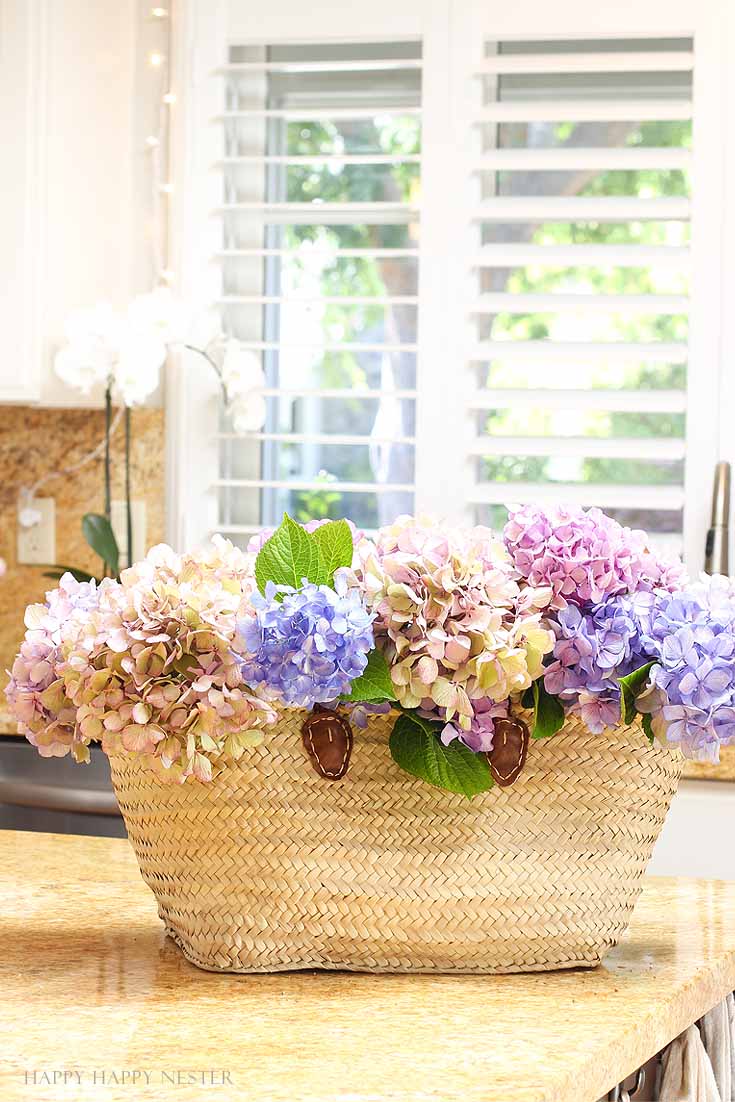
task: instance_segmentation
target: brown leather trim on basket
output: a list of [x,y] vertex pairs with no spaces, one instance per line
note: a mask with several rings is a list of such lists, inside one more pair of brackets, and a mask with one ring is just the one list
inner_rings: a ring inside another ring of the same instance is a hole
[[499,786],[508,787],[516,781],[526,762],[530,738],[528,727],[520,718],[499,718],[494,721],[493,748],[486,756],[489,764],[492,777]]
[[348,720],[334,710],[316,706],[314,710],[307,716],[302,725],[302,737],[304,745],[317,773],[325,779],[334,780],[342,778],[346,773],[349,766],[353,743],[352,731]]

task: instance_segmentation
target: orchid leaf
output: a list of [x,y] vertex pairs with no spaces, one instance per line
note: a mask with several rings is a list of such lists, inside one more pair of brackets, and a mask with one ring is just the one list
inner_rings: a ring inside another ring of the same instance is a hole
[[388,744],[393,759],[404,771],[425,781],[438,788],[463,795],[468,799],[491,788],[493,782],[485,755],[474,753],[456,738],[446,747],[440,740],[441,723],[434,724],[405,712],[397,718]]
[[82,530],[85,540],[95,553],[102,559],[112,576],[117,576],[119,572],[119,548],[110,521],[102,514],[88,513],[83,516],[82,523]]
[[648,682],[651,669],[655,663],[651,661],[643,666],[624,677],[618,678],[621,692],[621,718],[623,723],[630,725],[634,720],[637,713],[636,699]]

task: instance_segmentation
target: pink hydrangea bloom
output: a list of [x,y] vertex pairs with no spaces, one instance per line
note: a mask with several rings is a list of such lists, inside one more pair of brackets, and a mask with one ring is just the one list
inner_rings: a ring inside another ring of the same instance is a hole
[[683,565],[661,559],[648,548],[645,533],[624,527],[597,509],[558,506],[545,509],[529,505],[512,511],[504,530],[505,544],[515,567],[531,586],[550,586],[553,593],[551,608],[562,609],[570,603],[579,605],[599,602],[608,596],[663,588],[673,591],[684,583]]
[[401,517],[394,524],[380,529],[375,542],[363,538],[357,545],[354,575],[376,617],[374,624],[376,642],[387,659],[397,698],[404,707],[417,708],[452,723],[463,732],[472,732],[477,701],[499,702],[527,688],[541,674],[543,656],[553,648],[554,635],[541,618],[552,594],[549,588],[518,587],[519,576],[500,543],[487,528],[449,529],[427,518]]
[[206,781],[212,778],[212,765],[222,758],[238,759],[246,748],[262,740],[264,727],[276,719],[272,705],[258,698],[242,682],[237,652],[236,622],[246,609],[254,587],[254,559],[218,536],[210,549],[181,557],[164,545],[153,548],[142,562],[122,573],[119,583],[108,580],[86,592],[66,575],[45,606],[32,606],[27,613],[28,632],[14,667],[7,696],[28,738],[45,754],[73,753],[84,761],[91,741],[101,741],[105,750],[141,755],[158,774],[181,782],[191,775]]
[[[86,743],[79,735],[76,725],[76,709],[65,690],[63,679],[64,640],[73,637],[97,605],[101,591],[94,583],[78,582],[68,573],[61,578],[58,589],[47,592],[46,604],[29,605],[25,614],[26,634],[19,653],[14,661],[6,694],[10,707],[18,722],[19,729],[38,750],[42,756],[64,756],[71,751],[79,761],[87,761],[89,755]],[[106,582],[102,588],[114,583]]]
[[237,655],[236,624],[254,587],[253,559],[217,536],[212,548],[196,554],[180,556],[164,545],[153,548],[141,563],[123,572],[119,583],[105,589],[85,631],[68,653],[63,675],[66,691],[77,707],[77,725],[84,739],[101,739],[105,750],[143,754],[158,773],[179,781],[193,774],[202,781],[212,779],[212,763],[223,756],[238,759],[246,747],[262,740],[262,727],[275,721],[274,709],[243,685]]

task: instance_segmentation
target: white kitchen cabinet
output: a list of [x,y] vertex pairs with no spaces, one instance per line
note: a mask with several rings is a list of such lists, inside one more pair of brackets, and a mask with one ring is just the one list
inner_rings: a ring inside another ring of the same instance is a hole
[[0,321],[2,340],[0,363],[0,402],[79,406],[100,404],[101,393],[85,399],[56,380],[52,368],[54,352],[63,339],[64,321],[70,312],[106,300],[122,308],[135,291],[148,289],[141,282],[141,256],[147,261],[147,224],[137,208],[147,168],[137,112],[142,91],[138,77],[147,64],[146,54],[137,48],[138,0],[0,0],[0,145],[3,171],[0,210]]
[[45,0],[0,0],[0,140],[3,168],[0,209],[0,330],[2,334],[2,354],[0,358],[0,401],[31,402],[40,398],[42,333],[40,287],[42,282],[44,217],[43,204],[45,174],[43,161],[45,116]]
[[655,848],[648,871],[654,875],[704,877],[729,880],[735,880],[735,850],[732,845],[733,823],[735,819],[735,784],[726,782],[683,780],[673,801],[663,829]]

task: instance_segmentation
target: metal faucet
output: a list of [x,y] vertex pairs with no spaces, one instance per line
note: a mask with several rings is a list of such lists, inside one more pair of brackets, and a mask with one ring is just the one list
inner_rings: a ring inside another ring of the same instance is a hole
[[709,574],[729,575],[729,529],[731,473],[730,462],[721,461],[716,464],[713,489],[711,524],[707,534],[705,548],[705,571]]

